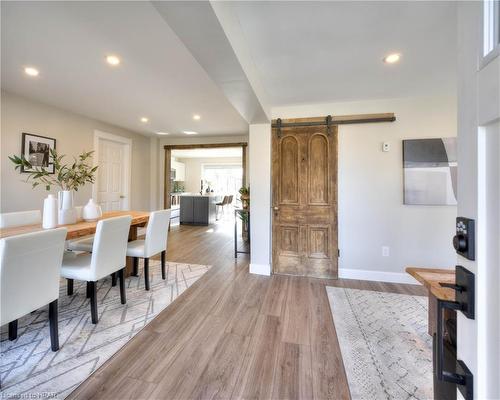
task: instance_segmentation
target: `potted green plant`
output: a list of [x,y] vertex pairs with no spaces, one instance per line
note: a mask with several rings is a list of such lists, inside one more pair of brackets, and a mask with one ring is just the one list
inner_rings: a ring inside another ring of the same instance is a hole
[[32,189],[42,185],[49,192],[53,186],[59,188],[58,197],[58,218],[59,224],[66,224],[75,223],[77,218],[76,210],[73,203],[73,193],[88,183],[94,183],[97,166],[93,167],[90,162],[92,158],[93,151],[88,152],[84,152],[74,159],[72,163],[65,164],[63,161],[64,155],[58,155],[55,149],[50,149],[50,158],[54,166],[54,173],[50,173],[46,167],[35,167],[27,160],[23,156],[19,157],[15,155],[9,157],[16,170],[21,169],[33,171],[29,173],[25,181],[32,184]]
[[244,209],[248,209],[250,200],[250,188],[245,186],[244,186],[239,189],[240,199],[242,203],[242,208]]

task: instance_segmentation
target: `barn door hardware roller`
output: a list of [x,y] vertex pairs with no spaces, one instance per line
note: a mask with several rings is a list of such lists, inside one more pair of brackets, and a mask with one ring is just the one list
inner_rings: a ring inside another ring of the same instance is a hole
[[273,125],[272,123],[272,127],[277,129],[277,134],[280,139],[282,135],[282,128],[289,127],[300,127],[323,126],[327,126],[327,134],[330,135],[331,133],[331,127],[333,124],[333,120],[331,115],[328,115],[324,121],[297,122],[293,123],[283,123],[279,117]]

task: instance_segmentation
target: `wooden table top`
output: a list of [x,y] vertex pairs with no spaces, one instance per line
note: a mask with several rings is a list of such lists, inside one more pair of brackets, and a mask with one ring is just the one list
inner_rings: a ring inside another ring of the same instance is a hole
[[[68,240],[74,239],[92,234],[96,232],[97,221],[88,222],[81,220],[74,224],[64,225],[58,227],[64,227],[68,230],[66,238]],[[100,219],[104,219],[109,218],[128,215],[132,216],[131,226],[145,225],[149,219],[149,212],[139,211],[113,211],[111,212],[105,212]],[[4,238],[17,235],[39,231],[43,230],[41,223],[33,225],[29,225],[0,229],[0,238]]]
[[407,267],[406,272],[423,284],[437,299],[455,301],[455,292],[453,289],[440,287],[439,283],[455,283],[455,270],[451,269],[435,269],[429,268]]

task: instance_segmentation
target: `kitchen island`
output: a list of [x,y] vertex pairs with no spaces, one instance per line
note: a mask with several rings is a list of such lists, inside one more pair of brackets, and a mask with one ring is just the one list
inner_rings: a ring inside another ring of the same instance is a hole
[[180,194],[180,224],[203,225],[208,225],[214,223],[216,219],[216,203],[221,200],[221,196],[212,194],[206,194],[202,195],[198,194]]

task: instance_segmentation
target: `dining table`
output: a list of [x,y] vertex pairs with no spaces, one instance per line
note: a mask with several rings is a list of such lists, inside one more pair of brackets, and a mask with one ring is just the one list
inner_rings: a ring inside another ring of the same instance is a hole
[[[129,242],[137,239],[138,235],[138,228],[146,225],[149,219],[150,213],[145,211],[111,211],[107,212],[104,212],[98,220],[90,221],[78,220],[75,224],[60,225],[57,227],[64,227],[67,229],[66,240],[73,240],[94,234],[99,220],[116,217],[129,215],[132,217],[128,240]],[[41,224],[35,224],[33,225],[27,225],[4,228],[0,229],[0,239],[12,236],[40,231],[44,230]],[[127,256],[125,276],[130,276],[133,272],[133,259]]]

